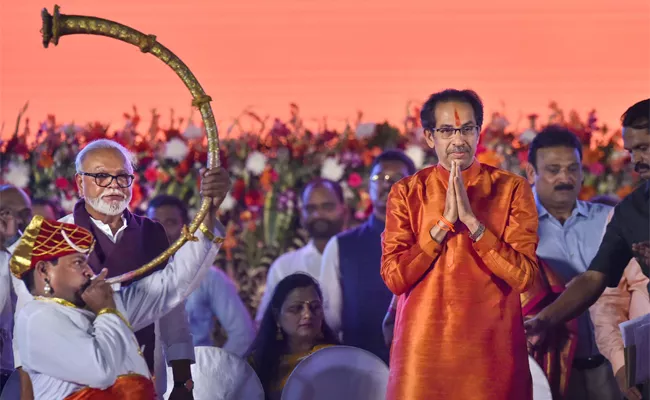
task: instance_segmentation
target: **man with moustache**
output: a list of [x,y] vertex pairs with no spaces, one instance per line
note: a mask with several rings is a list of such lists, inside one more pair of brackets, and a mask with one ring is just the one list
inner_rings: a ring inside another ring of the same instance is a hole
[[283,254],[273,262],[268,272],[265,291],[256,313],[256,322],[259,324],[270,301],[276,286],[283,279],[292,274],[301,272],[306,273],[317,279],[320,272],[323,251],[328,241],[342,230],[346,223],[348,215],[341,185],[328,179],[318,178],[308,183],[303,190],[301,197],[300,212],[301,223],[309,233],[310,241],[300,249]]
[[[91,232],[97,241],[93,251],[89,256],[89,265],[98,273],[101,268],[108,268],[108,277],[117,276],[133,270],[147,263],[169,247],[169,242],[162,226],[148,219],[134,215],[127,208],[132,196],[133,171],[135,159],[131,153],[117,142],[105,139],[90,142],[76,157],[76,181],[78,190],[82,198],[75,206],[73,212],[59,221],[80,226]],[[192,399],[192,385],[190,364],[194,362],[193,344],[183,304],[175,308],[155,325],[151,324],[135,333],[142,348],[148,365],[156,378],[156,387],[159,397],[166,392],[166,360],[172,367],[175,385],[171,399]],[[221,175],[228,173],[219,169],[204,175],[202,185],[214,185]],[[18,300],[17,313],[25,302],[22,298],[31,298],[30,294],[20,295],[26,291],[17,288]],[[202,262],[197,254],[190,262]],[[14,356],[19,356],[20,349],[16,350]],[[160,333],[157,341],[155,331]],[[124,282],[125,286],[134,282]],[[164,268],[165,263],[157,268]]]
[[[607,226],[605,234],[598,250],[587,271],[576,278],[560,297],[538,314],[536,318],[526,321],[525,327],[531,345],[535,346],[542,343],[546,332],[549,328],[582,314],[595,302],[607,287],[617,287],[625,269],[632,258],[636,258],[645,276],[649,276],[650,256],[650,180],[650,98],[632,105],[622,116],[623,138],[625,149],[630,152],[636,171],[645,182],[623,199],[615,209],[611,222]],[[647,363],[647,360],[637,360],[637,363]]]
[[[46,220],[36,215],[29,224],[14,250],[10,263],[11,273],[23,281],[25,286],[34,297],[16,316],[16,337],[25,369],[33,379],[34,398],[41,400],[139,399],[152,400],[157,398],[150,371],[133,331],[153,323],[182,302],[198,283],[202,274],[210,265],[218,250],[209,233],[200,232],[179,250],[175,259],[165,268],[117,291],[106,282],[107,269],[96,276],[88,264],[88,256],[93,250],[96,240],[91,232],[76,225]],[[203,186],[202,194],[212,199],[212,209],[218,208],[230,185],[227,174],[215,171],[220,175],[206,176],[206,181],[214,181]],[[210,212],[203,222],[206,232],[214,229],[214,212]],[[9,217],[3,221],[8,226],[15,224]]]
[[475,158],[483,117],[483,105],[478,95],[470,90],[448,89],[430,96],[420,112],[427,144],[435,150],[439,163],[393,185],[388,198],[381,264],[381,275],[389,289],[399,297],[391,354],[391,371],[386,399],[507,400],[532,400],[532,384],[522,317],[520,294],[532,286],[539,271],[535,252],[538,240],[535,201],[530,185],[522,177],[478,162]]
[[[526,169],[526,174],[530,183],[533,187],[539,220],[537,255],[566,283],[586,271],[597,250],[612,207],[606,205],[577,200],[583,179],[582,158],[582,145],[576,136],[564,127],[550,126],[543,129],[530,144]],[[575,400],[609,400],[620,399],[620,394],[610,363],[599,352],[594,335],[594,327],[587,311],[578,317],[578,339],[565,398]]]
[[[209,269],[199,286],[186,300],[185,309],[189,319],[189,325],[193,340],[194,346],[216,346],[213,337],[215,329],[215,319],[227,333],[227,340],[220,347],[229,352],[243,357],[253,341],[255,334],[253,322],[248,311],[239,296],[236,286],[222,270],[213,267]],[[149,201],[147,211],[147,217],[162,224],[170,242],[174,242],[181,237],[183,226],[189,225],[190,220],[186,206],[179,198],[167,195],[158,195]],[[224,227],[216,220],[217,230],[225,231]]]
[[325,317],[329,326],[340,335],[343,344],[357,347],[370,351],[388,364],[390,352],[384,342],[381,328],[384,313],[391,300],[391,294],[382,280],[379,271],[381,263],[381,235],[384,229],[387,216],[386,199],[392,185],[415,172],[414,162],[401,151],[390,150],[378,155],[371,166],[369,189],[373,212],[368,221],[357,227],[339,234],[331,239],[325,248],[319,278],[323,294]]

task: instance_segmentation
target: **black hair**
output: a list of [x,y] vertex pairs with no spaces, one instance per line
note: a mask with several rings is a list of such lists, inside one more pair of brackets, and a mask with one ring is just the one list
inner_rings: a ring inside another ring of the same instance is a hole
[[642,129],[648,129],[650,126],[650,99],[646,99],[638,102],[626,110],[624,114],[621,117],[622,126],[625,128]]
[[536,169],[537,151],[544,148],[561,147],[566,147],[576,149],[578,152],[581,161],[583,155],[582,148],[582,144],[576,135],[564,127],[556,125],[551,125],[546,127],[536,135],[530,145],[528,155],[528,163],[532,165]]
[[[288,276],[279,282],[274,291],[270,303],[265,311],[257,334],[247,354],[247,358],[252,358],[252,365],[256,372],[265,391],[267,400],[271,391],[274,380],[278,378],[280,361],[285,347],[286,336],[284,334],[282,339],[278,341],[277,334],[278,325],[277,316],[288,295],[296,288],[313,287],[322,301],[322,293],[318,284],[312,277],[304,273],[296,273]],[[318,344],[340,344],[335,334],[323,319],[322,328],[322,338]]]
[[399,150],[386,150],[374,159],[369,171],[372,171],[375,167],[375,166],[382,162],[391,161],[399,162],[403,163],[406,167],[409,175],[416,173],[416,168],[414,163],[412,159],[403,152]]
[[422,127],[426,130],[431,131],[436,129],[435,110],[437,104],[455,101],[470,104],[473,110],[477,125],[481,127],[483,123],[484,113],[484,109],[482,101],[478,94],[472,90],[466,89],[467,90],[448,89],[432,94],[424,104],[421,110],[420,115]]
[[304,187],[301,193],[301,199],[304,203],[305,200],[304,197],[308,189],[317,187],[321,187],[330,186],[341,203],[345,204],[343,190],[340,184],[331,180],[319,177],[312,180],[307,183]]
[[187,207],[183,201],[177,197],[169,195],[157,195],[148,203],[147,210],[154,209],[165,206],[169,206],[176,207],[180,211],[183,223],[187,223],[189,220],[189,215]]
[[[35,268],[32,268],[27,271],[21,276],[21,279],[30,293],[34,290],[35,284]],[[58,259],[48,260],[51,264],[52,264],[56,266],[58,263],[59,259],[57,258]]]

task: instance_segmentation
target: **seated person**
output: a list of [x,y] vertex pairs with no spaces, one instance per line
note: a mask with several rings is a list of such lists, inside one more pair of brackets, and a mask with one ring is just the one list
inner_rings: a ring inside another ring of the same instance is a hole
[[272,400],[280,399],[285,384],[290,374],[300,361],[321,348],[339,344],[335,335],[325,322],[324,317],[321,291],[316,281],[309,275],[302,273],[295,273],[281,280],[276,287],[268,307],[263,315],[258,333],[248,353],[249,362],[256,372],[266,393],[266,398]]
[[[190,241],[183,246],[165,268],[115,292],[105,280],[107,269],[95,277],[87,262],[87,255],[93,251],[94,239],[90,232],[76,225],[46,220],[36,215],[28,225],[10,260],[11,273],[23,281],[35,300],[27,302],[16,318],[15,336],[22,361],[23,370],[29,374],[33,385],[34,398],[41,400],[63,400],[112,398],[154,400],[156,395],[149,369],[134,334],[137,330],[154,322],[184,300],[200,282],[216,255],[218,247],[201,232],[195,233],[197,241]],[[187,252],[202,254],[202,263],[185,263]],[[213,230],[215,225],[204,221],[207,229]]]

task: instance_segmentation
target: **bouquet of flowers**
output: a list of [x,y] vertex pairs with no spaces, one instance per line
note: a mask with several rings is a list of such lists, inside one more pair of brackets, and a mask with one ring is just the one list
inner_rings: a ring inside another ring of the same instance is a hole
[[[292,103],[288,121],[261,116],[247,108],[222,134],[220,155],[222,165],[229,170],[233,181],[232,189],[220,208],[221,219],[227,229],[223,250],[215,262],[235,281],[246,304],[254,313],[263,292],[267,270],[274,259],[285,252],[303,246],[308,236],[299,226],[298,209],[302,187],[310,180],[318,176],[341,182],[347,205],[357,222],[365,220],[372,211],[368,191],[369,168],[374,158],[385,149],[401,148],[414,162],[418,169],[437,163],[435,152],[426,145],[419,119],[419,108],[409,103],[402,128],[386,123],[364,122],[362,112],[340,132],[328,129],[324,122],[315,132],[306,128],[298,106]],[[90,141],[101,138],[115,139],[132,151],[138,160],[130,208],[136,212],[145,211],[149,199],[160,193],[174,195],[184,200],[192,212],[199,206],[199,170],[207,164],[206,141],[203,127],[194,123],[193,118],[176,118],[172,112],[168,126],[163,128],[157,111],[153,109],[150,127],[140,130],[140,117],[137,108],[124,115],[124,126],[112,131],[108,125],[96,122],[85,125],[61,124],[50,114],[34,133],[27,118],[20,128],[27,105],[19,114],[15,130],[9,139],[0,143],[0,182],[10,183],[22,188],[34,198],[55,199],[68,212],[78,199],[75,177],[75,156]],[[551,102],[548,123],[564,125],[574,132],[583,143],[585,178],[581,198],[588,199],[596,195],[608,195],[621,198],[631,191],[636,181],[628,163],[629,157],[622,147],[620,133],[598,123],[596,112],[592,111],[583,119],[573,110],[565,118],[563,110]],[[541,126],[538,115],[528,115],[528,127],[511,126],[504,113],[496,112],[485,124],[477,154],[479,161],[523,175],[529,145]],[[245,120],[251,123],[250,129],[242,128]]]

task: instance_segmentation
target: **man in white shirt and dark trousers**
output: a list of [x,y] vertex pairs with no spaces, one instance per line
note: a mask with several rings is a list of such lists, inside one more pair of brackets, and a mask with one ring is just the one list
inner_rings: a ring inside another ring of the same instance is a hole
[[342,187],[337,183],[327,179],[317,178],[307,184],[303,190],[300,200],[301,223],[309,233],[310,241],[300,249],[283,254],[275,260],[268,271],[265,291],[256,314],[256,323],[260,322],[271,299],[276,286],[281,280],[290,275],[299,272],[306,273],[317,279],[320,273],[322,254],[326,245],[331,238],[342,230],[347,223],[348,213],[345,205]]

